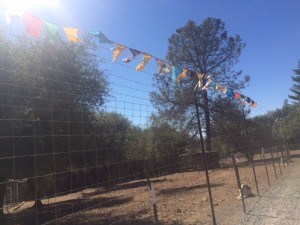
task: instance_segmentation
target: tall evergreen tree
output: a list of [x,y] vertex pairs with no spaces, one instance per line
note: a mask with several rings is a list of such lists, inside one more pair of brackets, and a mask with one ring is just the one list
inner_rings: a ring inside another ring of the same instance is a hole
[[[175,33],[170,37],[167,58],[171,64],[207,75],[213,75],[213,80],[229,87],[238,89],[243,88],[245,83],[250,79],[247,75],[242,80],[241,71],[234,71],[234,66],[237,62],[241,52],[245,45],[242,41],[239,35],[232,36],[228,36],[224,22],[220,19],[208,18],[198,25],[193,21],[188,21],[184,27],[177,29]],[[197,133],[194,97],[193,91],[198,78],[190,77],[186,79],[179,85],[171,80],[170,76],[158,76],[156,80],[157,81],[158,91],[151,94],[153,104],[157,107],[161,119],[170,121],[177,126],[183,127],[195,134]],[[205,125],[206,139],[206,147],[209,152],[212,149],[211,144],[211,115],[212,101],[214,101],[214,96],[209,96],[206,91],[201,93],[200,105],[202,117]]]
[[290,87],[291,92],[294,94],[287,96],[295,102],[293,103],[300,104],[300,62],[299,60],[297,69],[294,70],[295,75],[293,77],[292,75],[292,80],[294,83],[291,89]]

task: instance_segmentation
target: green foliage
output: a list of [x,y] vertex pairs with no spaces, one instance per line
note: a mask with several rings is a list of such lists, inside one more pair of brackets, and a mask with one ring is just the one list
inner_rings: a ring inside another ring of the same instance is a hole
[[112,164],[120,162],[125,161],[126,142],[128,137],[131,133],[133,129],[133,126],[128,119],[117,113],[112,113],[100,112],[96,114],[94,124],[97,137],[97,149],[99,149],[98,154],[98,162],[100,165],[107,164]]
[[[217,82],[233,88],[243,88],[249,80],[249,76],[245,76],[242,80],[241,71],[234,71],[234,66],[237,62],[241,52],[245,45],[238,35],[233,36],[229,36],[226,31],[224,22],[219,19],[211,18],[207,18],[199,25],[192,21],[188,21],[186,25],[178,29],[169,39],[169,44],[167,58],[171,64],[194,71],[209,75],[212,74],[212,78]],[[171,80],[170,76],[158,76],[156,80],[158,91],[152,92],[151,97],[152,102],[157,109],[161,120],[167,121],[178,128],[188,130],[195,138],[198,131],[193,90],[198,80],[195,76],[191,76],[179,85],[178,83]],[[207,96],[207,92],[201,92],[199,103],[201,110],[201,114],[205,123],[206,139],[206,144],[207,150],[211,150],[211,133],[210,112],[215,96]]]
[[214,103],[213,110],[211,111],[212,119],[212,132],[213,146],[215,150],[219,152],[224,156],[228,156],[230,153],[238,151],[243,152],[243,151],[247,152],[249,143],[248,142],[247,133],[248,125],[247,118],[249,111],[245,110],[244,106],[235,100],[227,98],[223,98],[217,97]]
[[179,155],[184,152],[185,147],[189,144],[188,135],[183,132],[178,131],[166,123],[156,123],[151,126],[143,130],[138,127],[133,127],[130,132],[127,139],[126,143],[127,149],[126,155],[129,160],[143,160],[145,163],[144,170],[148,173],[155,168],[154,167],[162,163],[166,166],[175,166]]
[[292,91],[293,95],[289,95],[289,98],[293,100],[295,104],[300,104],[300,62],[299,60],[297,69],[294,70],[295,75],[293,77],[292,75],[292,80],[294,83],[291,89],[290,90]]
[[58,39],[53,43],[48,41],[46,37],[36,40],[23,36],[19,36],[12,39],[7,38],[4,34],[0,32],[0,116],[1,120],[0,133],[1,138],[0,145],[0,183],[9,179],[29,178],[29,186],[34,198],[38,198],[65,190],[70,190],[70,170],[80,171],[85,166],[83,160],[87,156],[84,151],[91,148],[91,144],[87,143],[90,125],[91,112],[97,110],[105,101],[108,91],[108,83],[99,67],[96,56],[93,52],[93,44],[89,40],[76,44],[64,42]]

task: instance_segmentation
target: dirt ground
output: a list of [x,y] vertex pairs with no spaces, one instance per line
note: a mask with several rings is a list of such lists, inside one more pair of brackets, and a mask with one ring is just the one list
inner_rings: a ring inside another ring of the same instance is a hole
[[[116,224],[120,225],[135,224],[139,225],[156,224],[152,202],[154,193],[149,190],[146,180],[136,180],[136,181],[120,184],[116,186],[110,192],[103,189],[87,189],[82,192],[74,193],[69,195],[43,200],[44,208],[39,210],[33,207],[33,202],[26,202],[16,209],[14,213],[7,224],[30,225],[38,224],[65,225],[69,224],[84,225],[90,224],[95,225],[101,225]],[[175,225],[187,225],[212,224],[212,215],[205,175],[205,171],[191,171],[156,177],[152,179],[154,185],[157,211],[158,224]],[[216,219],[218,225],[225,225],[234,224],[236,218],[244,214],[242,203],[237,197],[239,195],[235,173],[230,158],[221,162],[221,168],[208,171],[212,189],[213,202]],[[261,194],[276,184],[275,167],[278,180],[288,173],[288,168],[296,164],[300,160],[297,158],[293,158],[293,162],[285,166],[281,163],[275,163],[274,167],[269,155],[267,155],[268,162],[266,167],[259,155],[255,157],[255,170],[257,178],[259,191]],[[250,163],[243,163],[239,168],[241,182],[250,186],[254,196],[245,200],[246,209],[252,205],[257,199],[257,190],[253,174],[253,169]],[[266,169],[267,168],[270,184],[269,188]],[[300,151],[293,151],[292,154],[300,154]]]

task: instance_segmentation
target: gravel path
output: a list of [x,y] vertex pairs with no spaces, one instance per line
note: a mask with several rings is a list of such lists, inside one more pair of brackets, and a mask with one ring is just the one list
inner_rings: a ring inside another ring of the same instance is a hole
[[231,221],[233,225],[300,225],[300,159],[295,159],[293,163],[289,164],[283,172],[285,173],[281,176],[280,176],[276,183],[271,186],[266,192],[261,194],[261,197],[255,197],[256,199],[251,206],[247,206],[247,214],[243,214],[241,218]]

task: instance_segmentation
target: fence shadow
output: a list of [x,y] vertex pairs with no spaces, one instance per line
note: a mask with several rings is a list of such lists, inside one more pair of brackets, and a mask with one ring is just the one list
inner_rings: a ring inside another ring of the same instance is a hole
[[[193,191],[197,189],[200,189],[207,188],[207,184],[201,184],[196,185],[187,187],[182,187],[169,189],[165,189],[161,190],[158,192],[159,194],[168,195],[172,195],[178,193],[184,192]],[[219,183],[217,184],[211,184],[212,189],[214,187],[220,187],[225,185],[223,183]]]
[[[86,214],[74,216],[73,217],[65,218],[57,223],[53,222],[54,223],[49,223],[49,225],[59,224],[60,225],[68,225],[72,224],[81,225],[106,225],[110,224],[119,225],[162,225],[166,223],[164,222],[160,222],[156,223],[153,219],[149,218],[139,218],[143,215],[149,213],[148,210],[144,209],[129,215],[112,216],[99,218],[99,216],[93,217],[86,215]],[[184,223],[180,221],[173,221],[173,225],[184,225]]]
[[35,205],[30,209],[25,210],[17,213],[13,215],[8,216],[6,220],[6,225],[13,225],[17,224],[22,225],[43,224],[57,219],[77,213],[81,211],[94,209],[98,208],[109,207],[113,207],[119,205],[126,204],[134,199],[131,197],[126,197],[122,198],[116,197],[112,197],[108,198],[104,197],[99,197],[101,198],[96,198],[92,199],[88,198],[82,199],[74,199],[42,206],[41,208],[36,209]]

